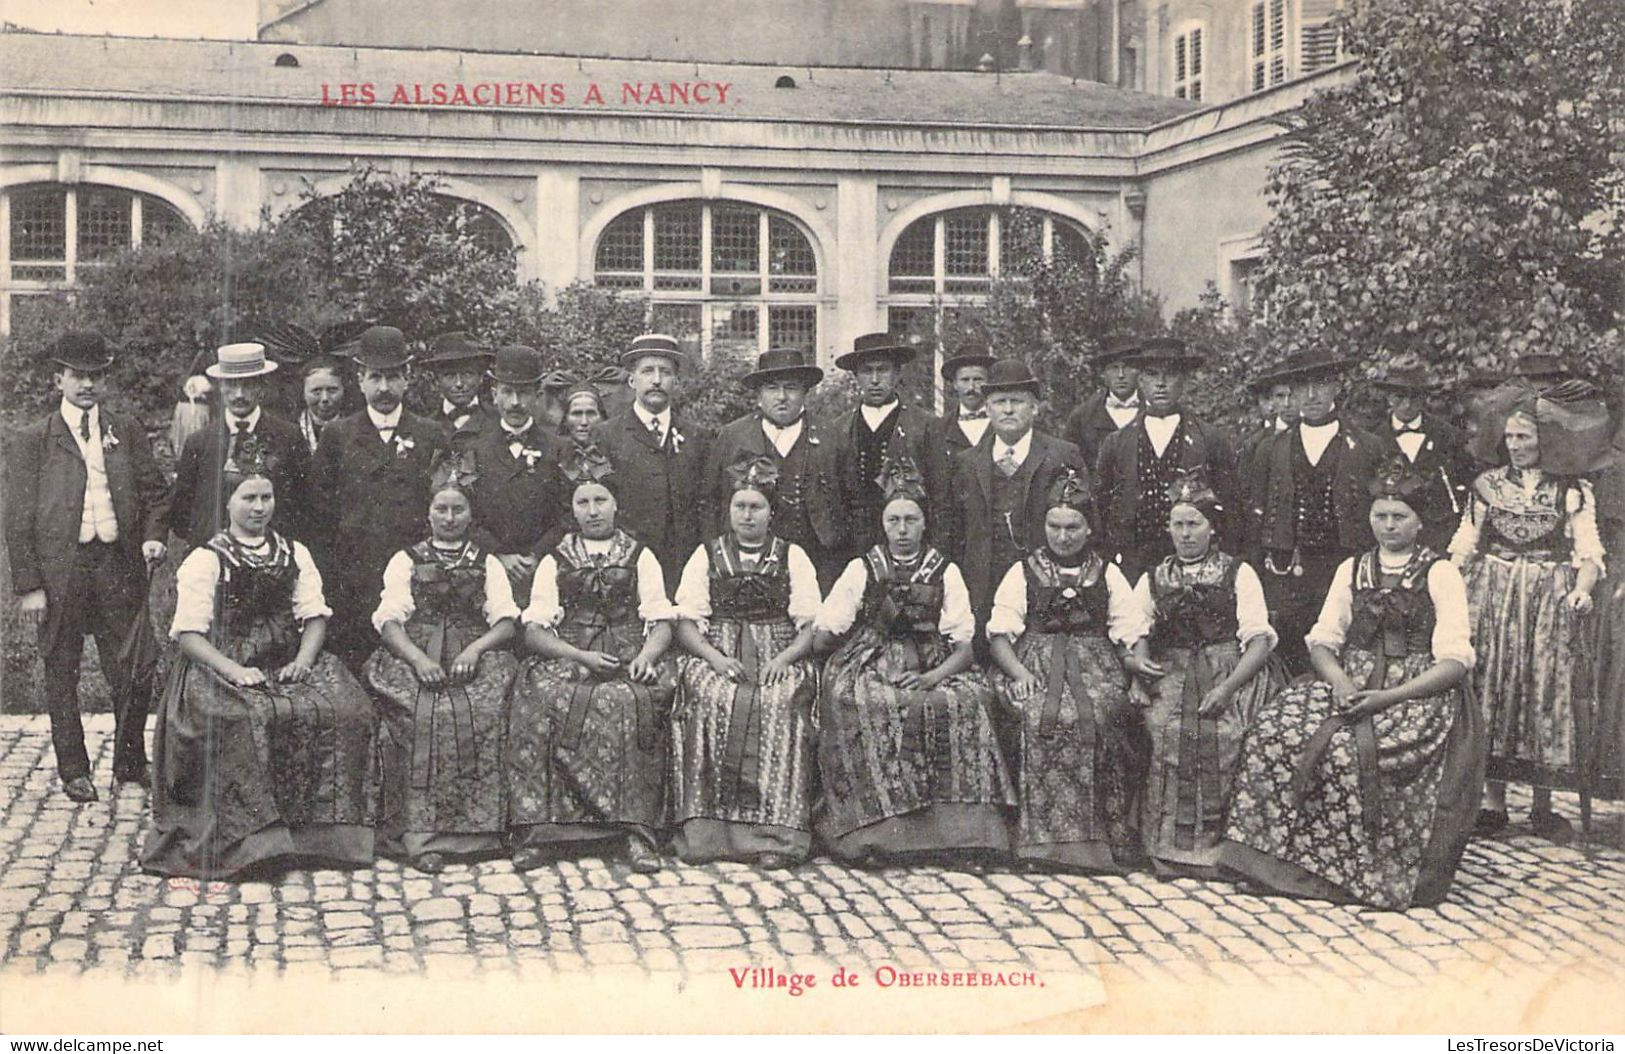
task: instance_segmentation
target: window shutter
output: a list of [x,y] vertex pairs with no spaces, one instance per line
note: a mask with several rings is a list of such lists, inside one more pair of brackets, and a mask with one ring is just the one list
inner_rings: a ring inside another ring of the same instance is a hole
[[1336,20],[1340,4],[1339,0],[1300,0],[1300,72],[1307,74],[1335,64],[1338,58],[1340,30]]

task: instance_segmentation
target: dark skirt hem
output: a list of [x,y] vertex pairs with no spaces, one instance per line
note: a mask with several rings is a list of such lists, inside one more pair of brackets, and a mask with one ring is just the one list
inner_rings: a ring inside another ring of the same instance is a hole
[[1222,872],[1234,874],[1268,888],[1278,894],[1301,899],[1315,899],[1341,903],[1357,903],[1358,899],[1342,888],[1299,866],[1231,840],[1223,840],[1219,847],[1219,867]]
[[292,829],[278,823],[249,835],[232,846],[209,854],[209,862],[199,862],[195,844],[190,844],[190,832],[179,829],[151,831],[142,858],[142,868],[152,873],[209,880],[230,880],[249,869],[284,858],[309,858],[340,866],[370,866],[375,860],[375,834],[371,826],[339,824],[316,824]]
[[1126,874],[1129,869],[1115,861],[1110,844],[1104,841],[1068,842],[1026,844],[1017,846],[1014,854],[1023,861],[1050,865],[1070,871],[1079,871],[1108,874]]
[[606,822],[602,823],[543,823],[514,825],[510,830],[509,849],[554,847],[562,843],[580,843],[609,840],[624,837],[636,837],[651,847],[657,847],[656,836],[652,828],[637,824]]
[[875,852],[887,855],[952,851],[982,851],[1006,853],[1011,847],[1006,810],[996,805],[981,803],[934,803],[901,815],[888,818],[839,835],[821,831],[821,836],[831,855],[846,861],[860,860]]
[[402,836],[400,848],[406,856],[415,857],[431,852],[455,855],[471,855],[490,852],[502,849],[504,844],[502,832],[407,832]]
[[706,818],[692,818],[681,823],[672,839],[673,852],[685,863],[696,864],[722,860],[752,863],[762,854],[773,853],[789,858],[793,862],[802,862],[811,852],[811,832],[786,827]]

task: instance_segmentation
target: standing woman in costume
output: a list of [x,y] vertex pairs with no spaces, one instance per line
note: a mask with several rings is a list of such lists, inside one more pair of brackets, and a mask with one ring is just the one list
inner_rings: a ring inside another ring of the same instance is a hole
[[649,873],[662,868],[657,842],[665,817],[664,787],[669,763],[669,718],[674,689],[672,664],[661,659],[671,639],[671,608],[657,556],[616,525],[617,500],[606,460],[579,460],[563,470],[574,483],[571,508],[577,525],[537,567],[529,604],[522,614],[528,658],[513,685],[507,752],[509,819],[516,869],[527,870],[545,865],[559,847],[623,839],[634,871]]
[[677,640],[690,654],[678,660],[679,678],[673,721],[674,848],[679,857],[690,864],[719,859],[753,861],[768,869],[784,868],[807,858],[811,848],[810,800],[815,736],[811,713],[816,701],[816,671],[810,660],[816,619],[821,601],[815,569],[803,548],[770,533],[779,467],[769,458],[756,456],[730,466],[729,532],[698,547],[687,563],[675,596]]
[[1007,818],[1016,802],[1013,783],[1000,750],[990,713],[994,695],[985,678],[972,669],[975,620],[960,568],[923,542],[926,526],[924,482],[911,460],[889,459],[880,479],[885,499],[880,515],[884,541],[850,562],[818,612],[815,642],[822,651],[842,641],[825,666],[820,694],[819,764],[826,804],[817,831],[834,856],[870,866],[887,857],[966,852],[978,868],[982,858],[1009,850]]
[[1119,567],[1102,559],[1092,547],[1096,510],[1083,476],[1069,472],[1048,491],[1044,546],[1008,569],[995,592],[987,628],[992,658],[1005,676],[994,681],[1000,701],[1017,714],[1022,773],[1016,854],[1019,858],[1067,870],[1122,872],[1138,860],[1133,802],[1144,773],[1144,747],[1121,656],[1148,628]]
[[1142,575],[1134,594],[1150,633],[1136,645],[1134,665],[1149,688],[1150,704],[1144,715],[1152,749],[1142,825],[1146,848],[1158,873],[1215,879],[1219,843],[1243,734],[1282,679],[1266,668],[1278,636],[1270,625],[1260,579],[1248,563],[1220,549],[1214,535],[1222,510],[1201,469],[1177,478],[1169,488],[1169,531],[1175,551]]
[[502,563],[469,539],[474,516],[471,474],[464,469],[464,458],[453,454],[434,469],[428,516],[431,537],[396,553],[385,568],[381,600],[371,619],[383,642],[363,667],[363,677],[380,703],[383,796],[379,820],[386,852],[403,853],[418,871],[443,871],[448,855],[461,856],[500,849],[505,826],[502,761],[507,696],[519,662],[504,646],[513,638],[519,613]]
[[181,651],[164,690],[157,723],[153,818],[143,854],[144,868],[163,874],[209,879],[236,878],[254,866],[297,856],[360,867],[374,857],[373,707],[362,687],[334,656],[322,651],[328,615],[320,574],[304,545],[269,529],[276,504],[267,449],[249,435],[224,469],[229,527],[192,551],[177,570],[177,605],[170,633]]
[[1551,788],[1576,789],[1594,714],[1590,640],[1582,622],[1593,610],[1592,590],[1604,571],[1604,551],[1598,534],[1595,500],[1590,483],[1576,475],[1596,452],[1578,450],[1559,407],[1530,393],[1507,389],[1489,398],[1475,440],[1479,460],[1503,462],[1476,477],[1449,554],[1465,576],[1472,613],[1472,636],[1480,655],[1474,683],[1484,709],[1490,758],[1478,833],[1490,835],[1507,824],[1505,781],[1516,780],[1535,786],[1530,820],[1535,833],[1558,843],[1573,839],[1572,825],[1551,809]]
[[578,448],[585,448],[591,445],[593,426],[607,418],[604,399],[596,385],[589,381],[571,382],[564,390],[559,400],[562,410],[562,417],[558,424],[558,432],[566,442],[566,447],[573,445]]
[[1282,894],[1399,909],[1437,904],[1445,897],[1473,826],[1484,761],[1482,718],[1468,691],[1467,676],[1476,659],[1469,637],[1465,587],[1455,565],[1415,541],[1423,526],[1417,510],[1425,495],[1424,482],[1410,463],[1396,457],[1372,480],[1369,521],[1378,545],[1342,562],[1306,643],[1318,680],[1295,684],[1274,697],[1245,735],[1219,857],[1220,867]]

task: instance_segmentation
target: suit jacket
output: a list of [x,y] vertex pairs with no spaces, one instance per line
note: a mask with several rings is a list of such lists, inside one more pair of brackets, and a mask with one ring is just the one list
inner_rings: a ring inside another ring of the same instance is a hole
[[[88,473],[76,440],[60,413],[53,409],[50,415],[12,433],[4,457],[4,522],[14,591],[20,595],[39,589],[59,593],[75,560]],[[153,456],[149,438],[136,418],[102,408],[99,416],[109,489],[119,532],[117,545],[132,567],[141,567],[141,543],[166,538],[168,485]],[[106,448],[109,435],[117,442]]]
[[836,445],[826,426],[804,417],[802,433],[788,458],[781,458],[763,432],[760,412],[752,412],[725,425],[711,442],[704,472],[709,512],[706,538],[726,532],[729,487],[728,468],[745,456],[766,456],[779,463],[781,474],[800,477],[804,505],[820,546],[827,550],[838,550],[845,543],[837,497]]
[[1118,431],[1119,427],[1106,410],[1107,391],[1103,389],[1097,391],[1075,409],[1068,417],[1063,428],[1062,436],[1080,449],[1089,465],[1096,465],[1101,447],[1106,439]]
[[[942,508],[946,506],[952,496],[948,492],[952,479],[954,461],[961,452],[973,447],[958,425],[957,409],[949,413],[932,418],[928,432],[928,442],[932,467],[928,474],[936,488],[936,492],[931,496],[934,507]],[[990,425],[984,431],[980,445],[991,446],[993,433]]]
[[[993,567],[993,539],[997,528],[994,522],[992,441],[961,451],[953,463],[952,500],[946,551],[959,563],[974,607],[980,618],[985,618],[991,606],[993,593],[1007,567]],[[1069,467],[1088,480],[1091,475],[1080,450],[1071,443],[1034,430],[1028,455],[1015,478],[1025,485],[1025,513],[1028,529],[1022,543],[1030,553],[1046,544],[1044,527],[1048,492]]]
[[712,434],[674,412],[671,417],[672,429],[681,439],[674,449],[660,449],[653,435],[634,411],[630,411],[594,426],[594,441],[613,466],[618,488],[618,525],[659,556],[669,592],[673,590],[683,565],[702,539],[705,525],[709,522],[704,481],[705,462]]
[[[1248,483],[1248,511],[1255,523],[1251,538],[1262,551],[1288,552],[1295,547],[1295,478],[1296,450],[1301,447],[1300,430],[1296,426],[1264,438],[1256,450]],[[1344,421],[1332,443],[1343,444],[1343,452],[1333,479],[1333,510],[1337,521],[1338,545],[1353,552],[1373,545],[1369,522],[1370,495],[1367,488],[1389,447],[1379,438]]]
[[431,496],[430,471],[436,454],[449,448],[448,432],[434,421],[404,409],[391,442],[383,443],[365,409],[330,422],[323,431],[313,465],[316,519],[335,574],[367,592],[365,598],[349,598],[357,604],[375,604],[381,581],[373,582],[394,553],[422,539],[427,531],[426,517]]
[[[1135,522],[1142,496],[1138,484],[1140,437],[1144,433],[1143,418],[1137,418],[1135,422],[1109,435],[1101,446],[1097,459],[1097,498],[1106,548],[1116,551],[1134,550],[1145,542],[1135,535]],[[1206,468],[1210,485],[1225,509],[1236,509],[1236,452],[1229,435],[1223,430],[1197,418],[1188,412],[1182,412],[1178,433],[1171,442],[1179,444],[1178,458],[1182,469]]]
[[[1441,553],[1454,533],[1476,472],[1466,450],[1465,436],[1456,428],[1431,413],[1423,413],[1422,419],[1423,442],[1413,466],[1424,481],[1418,511],[1424,523],[1420,537],[1424,543]],[[1372,432],[1387,443],[1384,458],[1403,453],[1397,434],[1393,432],[1390,418],[1385,417]]]
[[[878,516],[866,517],[858,511],[867,509],[867,499],[876,489],[872,479],[863,479],[858,462],[853,428],[867,428],[858,408],[830,420],[824,427],[834,444],[839,507],[848,518],[846,537],[847,556],[855,557],[883,538]],[[930,505],[937,506],[942,502],[942,490],[934,474],[938,467],[932,460],[930,442],[933,416],[922,410],[901,403],[890,442],[912,457],[923,477]],[[940,509],[927,509],[928,523],[940,514]],[[942,537],[941,533],[932,530],[932,537]],[[860,522],[871,518],[876,522]]]
[[[205,543],[226,525],[223,471],[231,438],[222,415],[217,415],[206,428],[188,437],[177,459],[176,474],[169,503],[169,529],[193,547]],[[309,529],[310,487],[310,456],[300,427],[262,409],[254,434],[269,449],[274,459],[271,477],[276,491],[275,529],[286,536],[303,540]]]
[[478,438],[494,431],[500,431],[500,414],[483,395],[479,400],[475,409],[461,428],[454,426],[454,416],[443,414],[443,400],[438,400],[433,404],[432,411],[425,415],[443,427],[449,435],[454,448],[462,450]]
[[570,487],[559,466],[565,443],[537,420],[519,437],[524,446],[519,458],[512,456],[509,435],[498,425],[473,437],[464,450],[465,456],[472,455],[478,476],[473,486],[475,505],[475,540],[485,551],[496,554],[522,553],[543,556],[542,542],[569,513]]

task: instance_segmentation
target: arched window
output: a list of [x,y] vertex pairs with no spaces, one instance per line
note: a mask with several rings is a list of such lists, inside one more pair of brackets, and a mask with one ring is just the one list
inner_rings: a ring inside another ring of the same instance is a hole
[[1092,236],[1065,218],[1036,209],[975,206],[931,214],[909,224],[894,243],[888,266],[888,328],[893,332],[914,332],[930,335],[936,310],[979,303],[985,298],[995,277],[1015,277],[1038,261],[1091,260]]
[[[481,204],[443,194],[432,194],[439,221],[451,230],[468,233],[479,246],[493,253],[513,253],[516,247],[507,227],[495,211]],[[330,199],[317,198],[298,207],[284,221],[308,226],[314,232],[328,238],[337,233],[338,219],[333,216]]]
[[15,319],[28,318],[26,298],[67,290],[78,278],[83,268],[94,267],[119,251],[152,243],[176,231],[191,229],[187,220],[175,207],[152,195],[101,185],[29,184],[0,191],[0,333],[11,333]]
[[816,257],[809,236],[787,215],[765,208],[735,203],[680,201],[637,208],[617,216],[601,233],[595,251],[594,273],[597,284],[611,288],[646,292],[651,303],[651,325],[694,343],[708,355],[725,354],[751,358],[770,347],[800,347],[816,352],[819,284]]

